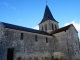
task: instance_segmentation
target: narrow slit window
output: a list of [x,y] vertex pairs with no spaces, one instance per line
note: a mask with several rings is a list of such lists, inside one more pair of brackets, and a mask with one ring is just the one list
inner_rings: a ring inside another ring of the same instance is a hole
[[52,31],[54,28],[53,23],[52,25]]
[[43,30],[43,25],[42,27],[42,32]]
[[45,32],[47,29],[47,25],[45,25]]
[[76,44],[77,46],[77,42],[76,40]]
[[35,42],[38,42],[37,38],[37,34],[35,37]]
[[23,40],[23,33],[21,33],[21,40]]
[[57,29],[57,26],[55,24],[55,29]]
[[48,43],[48,38],[46,36],[46,43]]

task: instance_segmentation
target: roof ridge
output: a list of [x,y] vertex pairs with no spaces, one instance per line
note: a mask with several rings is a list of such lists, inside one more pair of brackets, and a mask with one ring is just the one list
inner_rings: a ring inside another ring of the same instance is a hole
[[70,26],[74,24],[70,24],[70,25],[65,26],[59,29],[51,31],[50,35],[51,34],[53,34],[64,31],[69,29]]
[[18,30],[30,32],[35,33],[46,35],[50,35],[50,34],[44,31],[38,30],[33,29],[21,26],[16,25],[3,22],[1,22],[4,26],[4,28],[8,28]]

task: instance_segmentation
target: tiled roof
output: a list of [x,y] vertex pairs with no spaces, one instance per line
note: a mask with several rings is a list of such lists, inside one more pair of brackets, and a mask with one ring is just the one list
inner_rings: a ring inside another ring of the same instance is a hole
[[30,32],[35,33],[46,35],[51,35],[49,33],[42,31],[29,28],[24,27],[11,24],[7,23],[1,22],[3,24],[4,28],[8,28],[18,30]]
[[68,30],[69,28],[72,24],[69,25],[56,30],[53,31],[49,34],[53,34],[57,33]]
[[41,22],[38,24],[40,24],[48,20],[51,20],[57,22],[53,17],[53,16],[48,6],[46,4],[46,6],[43,18]]

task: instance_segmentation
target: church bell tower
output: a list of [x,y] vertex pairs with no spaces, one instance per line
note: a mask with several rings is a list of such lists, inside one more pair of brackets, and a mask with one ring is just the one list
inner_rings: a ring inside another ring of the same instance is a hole
[[58,23],[54,18],[47,4],[46,6],[43,18],[41,22],[39,24],[39,30],[48,32],[49,33],[54,30],[55,30],[59,28]]

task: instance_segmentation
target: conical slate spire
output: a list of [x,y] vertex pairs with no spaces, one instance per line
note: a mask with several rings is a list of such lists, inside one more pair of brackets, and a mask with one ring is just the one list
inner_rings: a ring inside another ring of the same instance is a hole
[[53,17],[51,12],[47,4],[46,6],[43,18],[41,22],[40,23],[40,24],[48,20],[52,20],[56,22],[57,22]]

